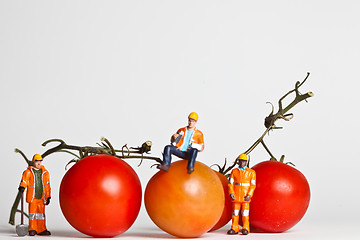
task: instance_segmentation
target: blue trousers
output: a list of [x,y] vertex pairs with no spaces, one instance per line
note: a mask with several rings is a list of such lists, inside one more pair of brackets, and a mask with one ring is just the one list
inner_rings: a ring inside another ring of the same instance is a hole
[[196,157],[197,157],[198,149],[194,148],[190,148],[187,152],[184,152],[180,150],[176,147],[172,145],[168,145],[164,147],[163,160],[162,164],[170,167],[171,163],[171,155],[174,155],[180,158],[188,160],[188,162],[187,169],[194,168]]

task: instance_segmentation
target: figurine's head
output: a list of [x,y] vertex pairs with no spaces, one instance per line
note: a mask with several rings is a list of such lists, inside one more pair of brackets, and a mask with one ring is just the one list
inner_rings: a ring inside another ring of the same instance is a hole
[[238,163],[240,167],[245,167],[247,165],[248,159],[247,155],[245,154],[240,154],[237,159]]
[[42,157],[40,154],[35,154],[33,157],[32,161],[33,163],[33,167],[37,169],[40,169],[41,167],[43,158]]
[[188,117],[188,127],[191,128],[195,128],[195,126],[199,117],[198,118],[198,114],[195,112],[191,112]]

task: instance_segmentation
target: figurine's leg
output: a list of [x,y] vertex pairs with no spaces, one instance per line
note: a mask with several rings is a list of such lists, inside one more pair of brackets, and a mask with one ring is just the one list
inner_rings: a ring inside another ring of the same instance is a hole
[[173,147],[172,152],[172,154],[182,159],[186,159],[187,157],[187,152],[183,152],[176,147],[172,146]]
[[37,228],[38,228],[37,232],[40,233],[46,230],[45,219],[45,204],[44,204],[42,199],[39,199],[38,201],[38,205],[37,222],[38,220],[37,226],[38,224]]
[[249,212],[250,206],[249,202],[246,202],[242,203],[242,212],[241,210],[243,226],[242,230],[242,234],[246,235],[250,232],[249,221]]
[[44,212],[45,210],[45,206],[42,199],[34,199],[29,205],[29,234],[33,234],[35,230],[36,235],[46,230],[45,221],[45,217]]
[[34,200],[33,202],[29,203],[29,233],[32,237],[33,236],[38,232],[36,232],[37,226],[37,222],[35,218],[37,207],[35,203],[34,204]]
[[166,147],[165,145],[163,156],[163,160],[162,165],[164,165],[170,167],[171,163],[171,155],[173,151],[173,147],[175,146],[168,145]]
[[231,229],[234,230],[236,234],[239,232],[239,214],[241,206],[241,203],[235,202],[233,203],[233,207],[232,224]]
[[167,172],[169,170],[171,163],[171,156],[172,154],[181,158],[185,158],[186,156],[186,152],[184,152],[180,151],[177,147],[171,145],[167,145],[164,149],[163,158],[162,164],[157,166],[157,168]]
[[187,167],[188,173],[192,173],[194,171],[194,167],[196,159],[198,153],[198,149],[194,148],[191,148],[188,152],[188,157],[187,155],[188,160],[188,164]]
[[187,153],[185,152],[183,152],[176,147],[171,145],[167,145],[164,150],[164,153],[163,164],[169,166],[171,165],[171,155],[174,155],[180,158],[185,159],[187,157]]

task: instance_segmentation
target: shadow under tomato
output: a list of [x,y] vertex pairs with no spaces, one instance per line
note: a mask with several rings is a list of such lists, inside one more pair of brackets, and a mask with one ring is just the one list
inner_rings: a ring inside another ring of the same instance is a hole
[[137,231],[138,232],[132,231],[126,232],[122,235],[129,237],[146,238],[151,238],[168,239],[180,239],[167,233],[159,229],[149,228],[142,228]]

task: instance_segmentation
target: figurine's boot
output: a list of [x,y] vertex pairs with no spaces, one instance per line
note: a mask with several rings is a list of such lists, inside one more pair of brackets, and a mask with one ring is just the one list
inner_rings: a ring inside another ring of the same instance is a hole
[[29,231],[33,230],[37,232],[38,233],[42,232],[46,230],[45,219],[45,205],[43,201],[43,199],[36,199],[36,198],[30,203],[29,204]]
[[43,231],[37,234],[43,236],[47,236],[51,235],[51,232],[47,230]]
[[242,235],[248,235],[249,233],[249,231],[248,230],[244,228],[243,230],[242,228]]
[[168,172],[168,171],[170,167],[166,165],[160,164],[157,166],[157,168],[166,172]]
[[227,231],[227,234],[230,235],[235,235],[239,233],[237,232],[236,232],[232,229],[231,229]]

